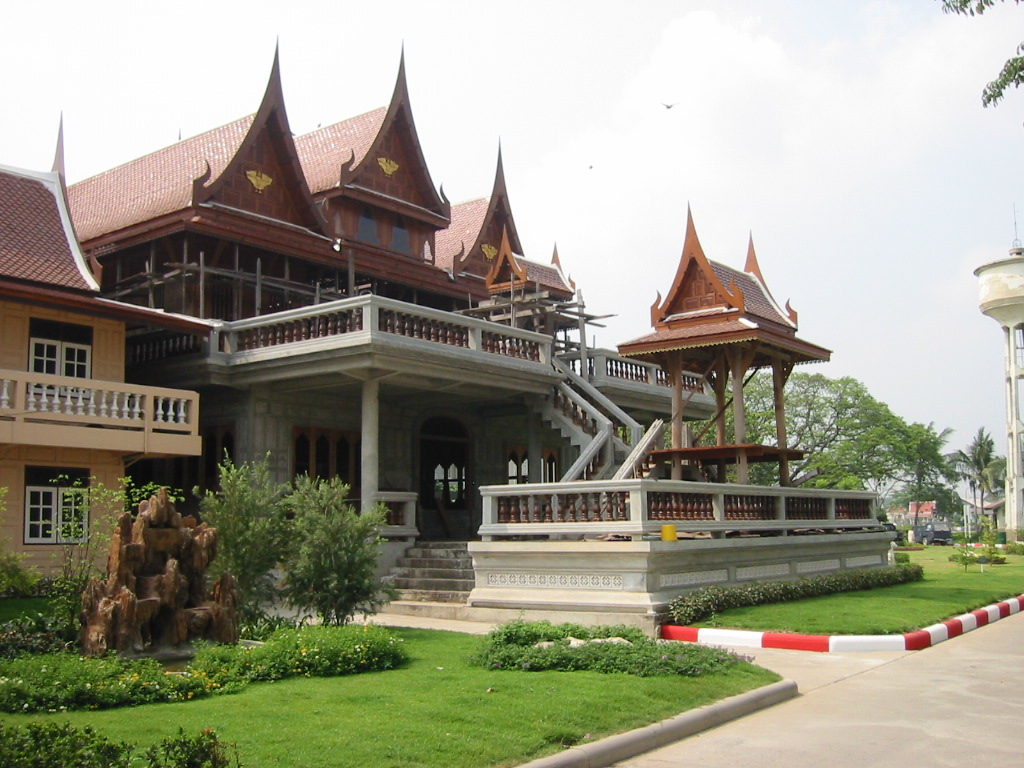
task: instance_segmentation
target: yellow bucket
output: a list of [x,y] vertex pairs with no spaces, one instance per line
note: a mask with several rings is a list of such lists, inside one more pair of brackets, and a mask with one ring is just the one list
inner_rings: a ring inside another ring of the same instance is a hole
[[671,524],[661,525],[661,541],[677,541],[678,539],[676,526]]

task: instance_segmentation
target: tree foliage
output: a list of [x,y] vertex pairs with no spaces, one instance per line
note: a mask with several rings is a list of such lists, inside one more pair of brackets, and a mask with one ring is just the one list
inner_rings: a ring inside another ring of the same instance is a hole
[[385,521],[384,512],[380,508],[360,515],[347,501],[349,488],[337,478],[325,480],[300,476],[296,481],[294,491],[285,498],[284,505],[292,516],[297,542],[288,558],[283,594],[288,603],[300,609],[314,611],[324,624],[344,625],[358,612],[373,613],[393,595],[393,588],[381,583],[376,574],[379,532]]
[[288,542],[288,522],[282,501],[289,486],[272,482],[268,460],[236,464],[226,457],[219,469],[220,488],[216,491],[208,491],[202,500],[200,508],[203,519],[218,530],[218,553],[210,568],[210,577],[217,580],[223,572],[231,573],[237,581],[239,596],[239,610],[243,621],[252,621],[262,614],[264,604],[276,601],[276,591],[272,571],[284,559]]
[[[997,104],[1003,97],[1007,89],[1011,87],[1018,88],[1024,81],[1024,42],[1016,50],[1017,55],[1009,58],[996,78],[986,85],[982,93],[982,102],[985,107]],[[996,5],[996,0],[942,0],[942,7],[944,12],[970,16],[981,15]],[[1015,5],[1022,0],[1014,0]]]
[[[899,486],[916,481],[920,487],[947,481],[949,475],[948,465],[941,451],[947,432],[937,432],[932,425],[909,424],[891,411],[887,405],[873,397],[863,383],[850,377],[833,379],[820,374],[793,373],[785,389],[787,445],[805,452],[804,458],[790,463],[791,483],[797,486],[870,490],[886,496]],[[776,426],[771,376],[759,372],[744,389],[748,441],[774,445],[776,441]],[[752,466],[752,483],[769,485],[778,483],[778,467],[773,463],[763,463]]]

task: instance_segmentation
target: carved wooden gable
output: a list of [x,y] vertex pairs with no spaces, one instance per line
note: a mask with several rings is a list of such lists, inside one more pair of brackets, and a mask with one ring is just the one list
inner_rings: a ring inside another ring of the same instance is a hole
[[718,291],[714,282],[701,268],[697,260],[692,260],[685,271],[677,293],[673,298],[672,306],[665,306],[667,315],[677,314],[718,307],[730,306],[730,302]]
[[461,264],[461,271],[482,276],[487,275],[495,263],[500,249],[503,232],[510,231],[510,249],[521,252],[506,200],[502,197],[496,205],[492,204],[476,242],[466,255]]
[[406,107],[402,106],[391,123],[386,122],[379,136],[349,182],[428,210],[438,210],[438,197],[422,159],[417,140]]
[[308,192],[303,190],[304,181],[296,177],[295,165],[280,129],[271,122],[263,125],[240,150],[207,200],[312,229],[319,229],[319,224],[307,200]]

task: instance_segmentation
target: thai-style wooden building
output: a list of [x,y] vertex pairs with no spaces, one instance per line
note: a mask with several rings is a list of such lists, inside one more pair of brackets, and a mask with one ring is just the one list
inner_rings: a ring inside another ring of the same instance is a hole
[[[674,289],[655,312],[655,336],[614,350],[587,348],[586,326],[594,321],[556,251],[550,261],[526,258],[509,197],[500,149],[489,196],[453,206],[434,182],[418,140],[402,63],[389,105],[299,137],[291,135],[276,57],[265,93],[255,113],[74,184],[68,192],[75,227],[100,290],[109,299],[189,320],[188,327],[130,326],[126,353],[129,379],[141,384],[191,388],[201,394],[202,461],[146,460],[133,465],[139,476],[182,488],[213,485],[219,460],[268,458],[278,481],[303,473],[344,479],[361,506],[388,505],[389,562],[410,546],[398,586],[410,589],[416,561],[451,559],[455,575],[419,574],[423,595],[446,596],[476,610],[591,611],[620,620],[624,613],[648,622],[672,595],[695,586],[881,564],[885,545],[876,535],[868,496],[655,479],[644,471],[646,457],[662,448],[663,421],[673,415],[673,450],[682,451],[682,421],[723,414],[728,374],[741,381],[749,368],[777,366],[781,385],[792,363],[826,357],[827,351],[795,338],[795,316],[778,307],[764,285],[753,250],[743,273],[708,261],[690,233]],[[678,344],[679,317],[695,311],[727,336],[703,345]],[[687,543],[651,541],[669,521],[699,538]],[[763,534],[758,544],[738,547],[724,535],[738,530]],[[462,541],[442,558],[422,549],[426,541]],[[729,448],[735,461],[754,456],[740,432]],[[742,336],[756,343],[735,360],[729,343]],[[822,536],[790,537],[812,526]],[[679,477],[685,458],[677,453],[673,472]],[[774,457],[786,458],[783,433]]]
[[[295,137],[291,135],[276,57],[265,94],[255,113],[72,185],[68,192],[75,226],[105,297],[194,318],[205,330],[137,332],[128,338],[128,365],[136,381],[194,388],[203,394],[201,466],[175,461],[141,463],[136,471],[179,488],[210,485],[225,451],[238,461],[270,455],[277,480],[303,473],[344,478],[364,506],[384,500],[393,507],[393,533],[432,539],[473,539],[481,520],[480,484],[609,476],[650,421],[668,413],[670,392],[657,365],[627,361],[610,350],[588,350],[579,342],[589,317],[556,254],[550,263],[525,258],[509,199],[500,149],[490,196],[453,206],[436,187],[417,136],[402,62],[389,106]],[[712,402],[695,376],[688,378],[691,418],[709,415]]]

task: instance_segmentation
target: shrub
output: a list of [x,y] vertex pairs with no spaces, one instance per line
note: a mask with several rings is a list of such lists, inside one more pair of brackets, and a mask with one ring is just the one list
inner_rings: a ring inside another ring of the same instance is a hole
[[0,662],[0,712],[50,712],[81,709],[100,709],[148,703],[184,701],[213,694],[237,692],[249,682],[275,680],[296,676],[332,676],[395,668],[408,659],[400,640],[380,627],[314,627],[280,630],[265,644],[248,647],[217,645],[201,647],[192,663],[184,672],[168,672],[152,659],[130,660],[115,655],[88,659],[71,653],[40,654]]
[[239,597],[238,610],[242,621],[254,621],[263,613],[263,604],[275,602],[277,597],[272,571],[284,557],[288,538],[289,526],[281,501],[287,489],[286,485],[271,481],[268,456],[257,462],[244,462],[236,466],[226,456],[219,468],[220,490],[207,492],[200,505],[203,519],[218,530],[218,554],[208,573],[211,583],[226,572],[235,576]]
[[53,653],[21,657],[0,662],[0,712],[48,712],[82,709],[100,709],[147,703],[181,701],[209,695],[224,687],[223,681],[211,679],[202,671],[169,673],[155,660],[129,660],[115,656],[88,658],[69,653]]
[[[547,622],[527,622],[517,621],[495,628],[484,640],[480,650],[473,658],[474,663],[492,669],[527,671],[592,671],[604,673],[621,673],[644,677],[668,675],[698,676],[720,670],[733,665],[740,659],[727,651],[693,645],[654,642],[637,629],[623,626],[603,627],[584,627],[573,624],[553,625]],[[573,644],[570,638],[589,642]],[[622,638],[617,642],[610,642],[608,638]]]
[[894,562],[897,564],[906,564],[910,563],[910,557],[908,553],[904,552],[894,552]]
[[134,747],[124,742],[114,742],[94,731],[91,727],[79,728],[66,723],[29,723],[22,727],[5,725],[0,721],[0,764],[8,768],[41,768],[51,766],[66,768],[226,768],[230,765],[225,748],[212,730],[205,730],[193,737],[187,736],[181,728],[177,736],[166,739],[147,750],[143,761],[133,755]]
[[35,595],[41,576],[33,569],[24,565],[24,554],[8,551],[4,542],[0,540],[0,597],[30,597]]
[[395,590],[377,577],[379,531],[385,520],[382,508],[359,515],[347,501],[349,487],[335,477],[328,480],[314,479],[304,475],[297,478],[295,488],[284,500],[284,506],[292,514],[296,542],[286,561],[286,577],[282,593],[288,603],[302,610],[314,611],[324,624],[344,625],[358,612],[372,613],[394,596]]
[[328,627],[317,626],[282,630],[273,634],[265,644],[249,646],[216,645],[201,647],[188,669],[206,674],[210,679],[226,681],[268,681],[297,676],[317,677],[342,675],[396,668],[408,660],[400,639],[382,628],[373,626]]
[[711,587],[694,590],[674,599],[669,605],[669,614],[675,623],[685,625],[704,620],[720,612],[733,608],[796,600],[849,591],[863,590],[923,580],[923,570],[919,564],[899,564],[893,567],[844,571],[788,582],[758,582],[734,587]]
[[264,641],[277,631],[283,629],[294,629],[303,626],[304,622],[295,618],[263,612],[256,616],[250,616],[241,621],[239,626],[240,638],[247,640]]
[[12,619],[0,625],[0,657],[9,659],[24,654],[40,654],[61,652],[67,650],[69,643],[64,637],[61,627],[53,616],[35,613]]

